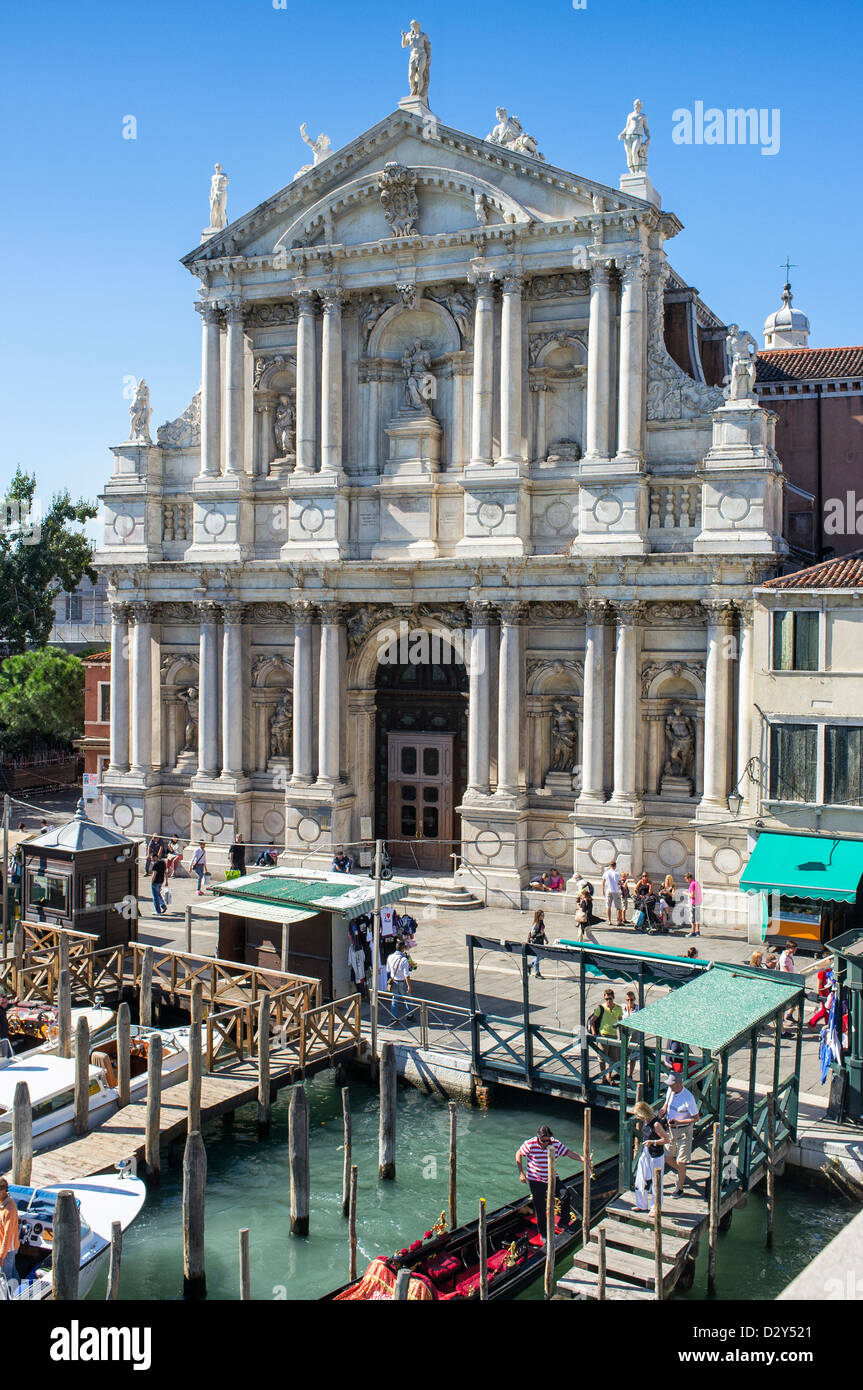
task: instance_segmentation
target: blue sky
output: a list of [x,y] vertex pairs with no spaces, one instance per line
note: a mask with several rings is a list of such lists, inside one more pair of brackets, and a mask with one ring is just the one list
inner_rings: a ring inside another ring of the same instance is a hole
[[[155,426],[181,412],[199,385],[201,328],[193,306],[197,282],[179,264],[208,220],[209,176],[217,159],[230,177],[227,212],[231,221],[286,184],[308,155],[297,134],[301,120],[341,146],[395,108],[408,85],[400,32],[416,14],[433,42],[431,107],[446,124],[483,136],[491,129],[498,103],[517,113],[551,162],[615,186],[625,165],[617,135],[635,96],[641,97],[651,130],[649,175],[686,229],[668,246],[672,262],[720,316],[741,323],[760,338],[763,319],[779,302],[784,257],[790,254],[796,303],[811,316],[814,345],[860,343],[861,325],[859,79],[863,10],[858,1],[695,4],[674,0],[590,0],[579,10],[568,0],[515,3],[511,0],[359,5],[272,0],[147,0],[147,4],[43,1],[4,13],[5,65],[0,91],[4,130],[2,238],[5,273],[0,360],[3,479],[19,464],[38,477],[40,497],[63,486],[95,498],[111,469],[107,446],[126,437],[129,422],[123,378],[144,375],[150,384]],[[678,145],[671,140],[674,110],[713,107],[780,108],[781,144],[773,157],[752,146]],[[123,120],[136,117],[137,139],[123,139]]]

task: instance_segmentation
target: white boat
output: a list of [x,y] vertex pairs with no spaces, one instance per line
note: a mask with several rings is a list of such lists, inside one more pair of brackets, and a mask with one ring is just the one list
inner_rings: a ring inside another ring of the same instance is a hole
[[[12,1163],[12,1109],[16,1085],[22,1080],[28,1084],[32,1111],[33,1151],[38,1152],[75,1137],[74,1108],[75,1062],[46,1052],[34,1051],[15,1058],[0,1069],[0,1173],[7,1171]],[[188,1073],[188,1027],[162,1030],[138,1027],[130,1039],[130,1101],[141,1099],[146,1095],[149,1042],[157,1033],[162,1039],[162,1090],[185,1080]],[[117,1034],[91,1048],[89,1117],[88,1128],[93,1130],[118,1109],[119,1100],[117,1086]]]
[[81,1227],[81,1250],[78,1298],[84,1299],[102,1270],[106,1270],[112,1223],[119,1220],[124,1232],[140,1212],[146,1197],[146,1186],[137,1178],[104,1174],[69,1184],[60,1184],[44,1188],[10,1186],[9,1191],[18,1208],[19,1222],[19,1248],[16,1260],[18,1279],[8,1282],[0,1274],[0,1300],[41,1301],[52,1298],[52,1277],[53,1225],[57,1194],[63,1189],[73,1191],[78,1207]]
[[[16,1058],[38,1052],[56,1053],[59,1045],[59,1030],[57,1024],[57,1008],[53,1005],[14,1005],[9,1013],[10,1040],[5,1048],[0,1040],[0,1070]],[[116,1010],[97,1005],[71,1009],[71,1031],[74,1039],[79,1020],[86,1019],[92,1045],[100,1043],[110,1038],[116,1026]],[[27,1017],[17,1017],[26,1006]]]

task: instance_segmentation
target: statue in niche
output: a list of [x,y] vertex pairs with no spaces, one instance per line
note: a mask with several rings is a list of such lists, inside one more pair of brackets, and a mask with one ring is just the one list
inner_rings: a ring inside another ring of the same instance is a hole
[[295,440],[296,418],[294,402],[289,394],[283,394],[278,397],[275,409],[273,431],[277,458],[285,458],[293,456],[295,449]]
[[550,771],[572,773],[576,764],[577,740],[577,727],[574,713],[570,707],[559,703],[554,706],[555,713],[552,718],[551,729],[552,746]]
[[406,347],[402,360],[402,368],[404,376],[404,405],[409,409],[421,411],[429,411],[428,401],[435,397],[436,381],[431,372],[431,356],[428,350],[424,349],[421,340],[415,340],[413,349]]
[[631,174],[645,173],[647,168],[647,152],[650,141],[650,135],[646,118],[643,113],[641,100],[635,99],[632,111],[627,115],[626,125],[617,138],[624,142],[628,169]]
[[411,20],[408,32],[402,31],[401,40],[401,48],[410,48],[409,67],[409,87],[411,96],[418,97],[427,104],[430,80],[431,47],[429,38],[422,30],[419,20]]
[[680,705],[675,705],[665,721],[665,732],[668,751],[663,776],[686,778],[691,776],[694,761],[695,743],[694,721],[683,713]]
[[199,711],[199,696],[197,687],[188,687],[178,695],[179,702],[185,707],[185,720],[183,742],[180,752],[193,752],[197,751]]
[[362,310],[360,319],[363,333],[366,340],[368,340],[377,321],[386,310],[388,305],[383,299],[380,292],[375,289],[372,293],[368,302]]
[[270,719],[269,728],[269,753],[271,758],[285,758],[290,755],[292,740],[292,713],[290,692],[286,690],[280,698]]
[[473,318],[473,312],[471,304],[460,290],[457,289],[445,299],[445,304],[456,323],[463,340],[469,340],[472,332]]
[[485,194],[481,192],[476,192],[474,198],[475,217],[477,225],[483,226],[488,224],[489,218],[489,209],[488,200]]
[[228,177],[224,174],[221,163],[216,163],[211,180],[210,199],[210,230],[221,230],[227,226],[226,204]]
[[143,377],[137,384],[134,397],[130,409],[130,442],[151,443],[149,426],[151,414],[149,390]]
[[758,345],[754,337],[746,331],[739,329],[738,324],[730,324],[725,342],[731,366],[731,378],[729,392],[729,399],[734,400],[752,399],[755,394],[756,366],[755,355],[758,351]]

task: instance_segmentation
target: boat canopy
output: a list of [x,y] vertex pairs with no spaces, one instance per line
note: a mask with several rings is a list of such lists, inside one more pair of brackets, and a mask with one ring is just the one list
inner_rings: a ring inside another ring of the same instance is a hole
[[825,835],[799,835],[764,831],[758,838],[740,880],[741,891],[778,892],[793,899],[855,903],[863,871],[863,840],[854,840]]
[[[22,1081],[27,1083],[32,1107],[54,1096],[74,1089],[76,1064],[74,1060],[38,1052],[34,1054],[24,1054],[9,1065],[0,1070],[0,1111],[12,1109],[16,1085]],[[101,1073],[99,1068],[92,1065],[89,1069],[91,1081],[98,1079]]]
[[[375,882],[366,875],[354,875],[307,871],[300,875],[276,868],[229,881],[213,890],[222,904],[221,910],[229,913],[231,909],[223,900],[234,899],[244,902],[257,902],[297,908],[304,907],[308,916],[322,910],[338,913],[350,919],[374,910]],[[387,906],[405,898],[409,890],[408,884],[393,880],[381,884],[381,906]]]

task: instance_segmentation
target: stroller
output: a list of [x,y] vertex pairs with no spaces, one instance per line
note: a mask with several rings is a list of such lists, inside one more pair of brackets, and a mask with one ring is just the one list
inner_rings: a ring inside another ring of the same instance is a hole
[[649,934],[657,934],[669,930],[663,925],[658,909],[658,902],[656,896],[652,894],[636,895],[634,899],[634,907],[635,913],[634,926],[635,932],[645,932]]

